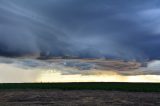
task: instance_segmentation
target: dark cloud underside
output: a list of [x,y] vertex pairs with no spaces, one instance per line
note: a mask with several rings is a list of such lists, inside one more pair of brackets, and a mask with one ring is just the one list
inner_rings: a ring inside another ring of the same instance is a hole
[[5,56],[42,55],[40,54],[54,56],[71,55],[83,57],[117,57],[127,59],[146,59],[144,58],[159,59],[160,57],[160,29],[160,1],[156,0],[115,0],[117,1],[109,0],[0,0],[0,55]]

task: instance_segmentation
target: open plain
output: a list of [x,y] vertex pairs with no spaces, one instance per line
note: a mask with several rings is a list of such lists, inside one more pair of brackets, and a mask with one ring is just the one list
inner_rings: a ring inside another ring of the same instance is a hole
[[159,106],[160,104],[160,93],[154,92],[132,92],[114,91],[94,90],[2,90],[0,92],[0,106],[46,106]]

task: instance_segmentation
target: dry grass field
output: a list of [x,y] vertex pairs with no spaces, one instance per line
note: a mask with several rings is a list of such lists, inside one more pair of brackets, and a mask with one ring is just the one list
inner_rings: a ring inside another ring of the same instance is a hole
[[159,106],[160,104],[160,93],[156,92],[131,92],[114,91],[94,90],[49,90],[45,89],[47,90],[0,90],[0,106]]

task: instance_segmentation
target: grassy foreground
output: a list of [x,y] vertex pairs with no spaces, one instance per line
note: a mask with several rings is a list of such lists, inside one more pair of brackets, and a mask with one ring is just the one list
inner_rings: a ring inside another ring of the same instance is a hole
[[0,84],[0,88],[1,90],[10,89],[45,89],[62,90],[103,90],[120,91],[128,91],[145,92],[160,92],[160,83],[122,83],[106,82],[89,82],[85,83],[2,83]]

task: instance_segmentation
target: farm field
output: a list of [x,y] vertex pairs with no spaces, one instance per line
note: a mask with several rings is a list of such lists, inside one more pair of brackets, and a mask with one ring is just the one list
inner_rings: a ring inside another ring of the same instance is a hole
[[122,105],[129,106],[141,105],[150,106],[156,106],[160,105],[160,84],[158,83],[91,83],[87,82],[89,83],[10,83],[0,84],[0,105],[3,106],[34,106],[45,106],[43,105],[51,106],[55,105],[56,106],[77,106],[81,105],[86,106],[106,106],[104,105],[111,106],[118,106]]

